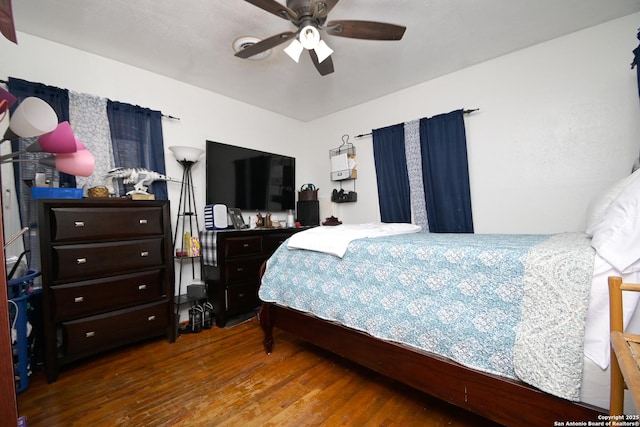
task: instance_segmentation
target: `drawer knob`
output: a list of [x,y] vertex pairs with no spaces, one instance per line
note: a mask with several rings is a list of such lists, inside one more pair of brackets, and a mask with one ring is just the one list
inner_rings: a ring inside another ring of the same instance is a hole
[[244,248],[248,248],[249,246],[249,244],[248,243],[244,243],[243,246]]
[[148,220],[146,219],[140,219],[139,222],[139,224],[143,225],[148,224]]
[[85,258],[79,258],[77,259],[77,263],[78,265],[82,264],[85,264],[87,261],[87,259]]
[[75,297],[74,300],[75,303],[80,303],[84,301],[84,297],[80,296],[79,297]]
[[156,317],[155,315],[150,315],[152,316],[148,316],[148,321],[153,321],[157,318]]
[[85,225],[84,221],[75,221],[74,224],[75,227],[84,227]]
[[147,285],[145,284],[140,284],[139,286],[138,284],[138,288],[139,290],[143,290],[147,289]]
[[237,272],[242,272],[243,270],[243,268],[242,267],[238,267],[237,270]]
[[141,251],[140,254],[141,257],[147,257],[149,256],[149,252],[147,251]]
[[94,331],[90,331],[85,333],[86,338],[90,338],[95,336],[95,332]]

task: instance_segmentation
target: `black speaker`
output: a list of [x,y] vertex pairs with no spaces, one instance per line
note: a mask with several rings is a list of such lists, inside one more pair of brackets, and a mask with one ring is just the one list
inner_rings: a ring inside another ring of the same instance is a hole
[[301,224],[303,226],[311,226],[320,224],[319,205],[319,200],[309,200],[307,201],[297,201],[297,219]]

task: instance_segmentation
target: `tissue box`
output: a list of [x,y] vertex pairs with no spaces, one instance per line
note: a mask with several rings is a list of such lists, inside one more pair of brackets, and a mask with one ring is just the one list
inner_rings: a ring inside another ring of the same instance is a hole
[[199,237],[193,235],[190,239],[190,243],[188,251],[189,256],[192,257],[196,257],[200,256],[201,252],[200,248],[201,248],[200,244]]
[[83,196],[83,189],[79,188],[68,188],[46,187],[31,187],[33,199],[42,199],[46,198],[61,199],[81,199]]

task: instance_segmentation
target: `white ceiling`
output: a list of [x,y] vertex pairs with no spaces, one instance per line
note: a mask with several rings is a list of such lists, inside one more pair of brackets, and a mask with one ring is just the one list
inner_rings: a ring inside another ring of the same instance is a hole
[[406,33],[401,41],[368,41],[330,36],[322,37],[335,51],[332,57],[336,72],[323,77],[319,75],[307,54],[296,64],[283,51],[287,43],[274,48],[268,58],[259,61],[235,58],[232,43],[240,36],[254,36],[263,39],[281,32],[295,30],[291,23],[241,0],[13,0],[14,19],[17,30],[132,65],[302,121],[309,121],[502,55],[595,25],[640,11],[640,0],[341,0],[330,13],[328,20],[351,19],[387,22],[407,26]]

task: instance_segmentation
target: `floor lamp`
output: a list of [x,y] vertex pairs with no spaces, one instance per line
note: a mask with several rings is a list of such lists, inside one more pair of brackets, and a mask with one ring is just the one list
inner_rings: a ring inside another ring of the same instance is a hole
[[[177,318],[179,323],[180,307],[183,302],[188,302],[188,298],[183,298],[182,291],[182,271],[184,262],[191,262],[192,278],[196,274],[194,262],[200,255],[194,255],[190,250],[191,242],[190,238],[199,237],[199,224],[192,177],[192,168],[197,162],[204,150],[198,148],[181,146],[168,147],[178,162],[183,168],[182,182],[179,201],[176,223],[173,240],[173,245],[175,253],[175,257],[180,263],[178,278],[179,282],[178,287],[178,294],[176,299],[177,305]],[[181,243],[178,243],[178,236],[181,236]],[[188,239],[186,233],[189,233]]]

